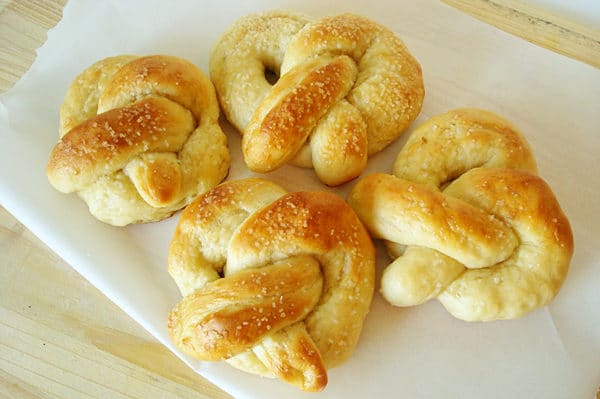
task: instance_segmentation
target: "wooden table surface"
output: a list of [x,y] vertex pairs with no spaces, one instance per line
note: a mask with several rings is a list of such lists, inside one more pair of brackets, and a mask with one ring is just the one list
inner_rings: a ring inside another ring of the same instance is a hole
[[[0,398],[225,398],[229,396],[192,371],[50,250],[1,206],[0,209]],[[600,31],[514,0],[444,0],[449,4],[479,19],[540,45],[600,68]],[[66,0],[29,1],[23,0],[0,0],[0,92],[8,90],[28,68],[35,58],[35,51],[45,40],[47,31],[59,21]]]

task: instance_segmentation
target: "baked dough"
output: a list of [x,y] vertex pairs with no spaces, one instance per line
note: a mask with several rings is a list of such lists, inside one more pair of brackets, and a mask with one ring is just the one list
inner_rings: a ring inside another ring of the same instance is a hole
[[558,292],[566,276],[573,251],[573,239],[570,225],[550,188],[536,173],[536,164],[528,144],[520,132],[506,120],[490,112],[474,109],[459,109],[433,118],[416,129],[400,152],[394,165],[393,175],[378,173],[364,178],[352,189],[348,200],[374,237],[387,240],[389,252],[395,259],[383,272],[380,291],[388,301],[397,306],[414,306],[436,297],[454,317],[471,321],[517,318],[550,302]]
[[[346,14],[315,20],[302,14],[270,11],[263,14],[246,16],[235,22],[223,35],[211,52],[210,71],[224,113],[229,121],[243,134],[242,149],[245,162],[252,171],[263,173],[274,170],[289,162],[297,166],[312,167],[321,181],[332,186],[341,184],[358,176],[366,166],[368,156],[381,150],[398,137],[420,113],[424,94],[421,67],[402,42],[388,29],[361,16]],[[272,86],[265,76],[265,70],[279,74],[279,80]]]
[[185,353],[202,360],[226,360],[232,365],[248,372],[280,379],[308,391],[322,390],[327,382],[326,370],[344,362],[354,350],[373,296],[375,267],[374,249],[369,235],[350,207],[338,195],[322,192],[304,192],[286,193],[284,189],[267,180],[253,178],[223,183],[200,197],[183,211],[170,247],[169,272],[180,288],[183,298],[169,316],[168,329],[173,342]]
[[193,200],[198,195],[217,185],[227,174],[230,160],[225,136],[218,123],[219,108],[214,89],[209,79],[193,64],[177,57],[160,55],[141,57],[124,55],[104,59],[95,63],[81,73],[71,84],[60,111],[60,140],[52,150],[47,166],[48,179],[55,188],[64,193],[77,192],[86,203],[94,216],[107,223],[120,226],[132,223],[156,221],[167,217]]

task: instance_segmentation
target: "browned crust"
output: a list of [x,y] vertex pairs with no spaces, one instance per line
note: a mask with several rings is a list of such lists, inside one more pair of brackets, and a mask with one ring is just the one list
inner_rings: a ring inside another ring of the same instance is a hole
[[176,152],[181,149],[194,125],[194,119],[186,109],[162,97],[149,97],[125,107],[114,109],[98,115],[83,122],[63,136],[52,150],[47,166],[47,173],[50,181],[59,191],[68,192],[81,190],[103,175],[110,174],[122,168],[134,157],[146,151],[159,152]]
[[368,234],[350,207],[338,196],[323,192],[299,192],[282,195],[273,183],[260,179],[246,179],[224,183],[200,197],[183,212],[172,242],[169,260],[169,271],[185,294],[184,298],[171,313],[167,327],[175,344],[187,353],[200,359],[219,360],[244,355],[246,364],[256,362],[279,378],[306,390],[321,390],[327,382],[326,369],[342,363],[353,351],[371,302],[374,286],[375,250]]
[[346,95],[352,86],[353,78],[356,74],[356,67],[348,57],[337,57],[332,59],[318,59],[308,63],[298,70],[290,71],[279,80],[257,110],[244,133],[242,147],[245,161],[251,170],[264,173],[275,169],[288,162],[298,152],[320,120],[334,104]]
[[[377,174],[366,177],[357,184],[349,195],[350,204],[375,236],[388,240],[396,258],[384,271],[382,278],[382,293],[387,300],[398,306],[414,306],[436,297],[456,318],[479,321],[516,318],[547,304],[556,296],[566,277],[573,252],[573,237],[570,225],[549,185],[536,174],[536,163],[528,143],[518,129],[503,118],[488,111],[476,109],[458,109],[433,117],[415,130],[401,151],[394,166],[394,175]],[[395,250],[407,244],[406,252]]]

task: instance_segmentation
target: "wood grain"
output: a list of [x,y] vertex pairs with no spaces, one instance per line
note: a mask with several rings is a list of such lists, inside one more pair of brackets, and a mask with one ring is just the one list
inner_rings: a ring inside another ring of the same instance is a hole
[[556,52],[584,62],[600,68],[600,30],[589,27],[552,13],[516,0],[442,0],[443,2],[487,23],[531,42]]
[[[11,215],[0,206],[0,398],[224,398],[229,396],[193,372],[51,251]],[[600,63],[600,32],[512,0],[442,0],[446,3],[490,24],[540,45],[598,67]],[[0,0],[0,91],[8,90],[29,67],[35,58],[35,51],[45,41],[47,31],[60,20],[66,0],[12,1]],[[600,399],[600,390],[595,397]]]
[[4,91],[11,87],[29,67],[35,59],[35,50],[46,41],[46,32],[60,20],[66,0],[30,1],[14,1],[0,0],[0,47],[1,51],[0,66],[0,91]]

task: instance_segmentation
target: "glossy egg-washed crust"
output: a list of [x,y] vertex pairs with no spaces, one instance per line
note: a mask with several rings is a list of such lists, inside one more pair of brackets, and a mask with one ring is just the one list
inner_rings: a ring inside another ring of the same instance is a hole
[[395,259],[384,271],[381,284],[382,295],[395,306],[413,306],[436,297],[455,317],[467,320],[488,320],[517,318],[550,302],[558,292],[566,276],[573,251],[573,238],[569,222],[550,188],[536,173],[536,164],[528,144],[518,129],[504,119],[490,112],[476,109],[459,109],[432,118],[416,129],[400,152],[394,165],[394,175],[379,173],[365,177],[354,188],[347,199],[374,237],[387,240],[389,252]]
[[67,93],[60,112],[60,139],[51,152],[47,166],[47,173],[50,183],[61,192],[77,192],[88,205],[93,215],[102,221],[115,225],[161,220],[192,201],[195,197],[218,184],[227,174],[230,159],[225,136],[218,123],[219,107],[214,88],[208,78],[195,66],[186,60],[165,55],[138,57],[125,55],[102,59],[84,70],[72,83]]
[[343,363],[354,350],[373,296],[375,259],[374,248],[368,233],[350,207],[338,196],[324,192],[287,192],[275,184],[263,179],[247,179],[223,183],[200,197],[183,211],[170,247],[169,272],[177,283],[184,297],[169,315],[168,329],[172,340],[182,351],[202,360],[226,360],[234,366],[252,373],[279,378],[304,390],[315,391],[323,389],[327,382],[327,369]]
[[[245,162],[251,170],[263,173],[276,169],[287,163],[313,168],[321,181],[329,185],[339,185],[359,175],[366,166],[368,156],[383,149],[406,129],[420,112],[424,94],[421,67],[401,41],[388,29],[362,16],[346,14],[314,20],[302,14],[273,11],[261,14],[246,16],[237,21],[224,33],[211,52],[210,73],[226,117],[243,135],[242,147]],[[272,86],[266,79],[265,70],[274,71],[280,79]]]

